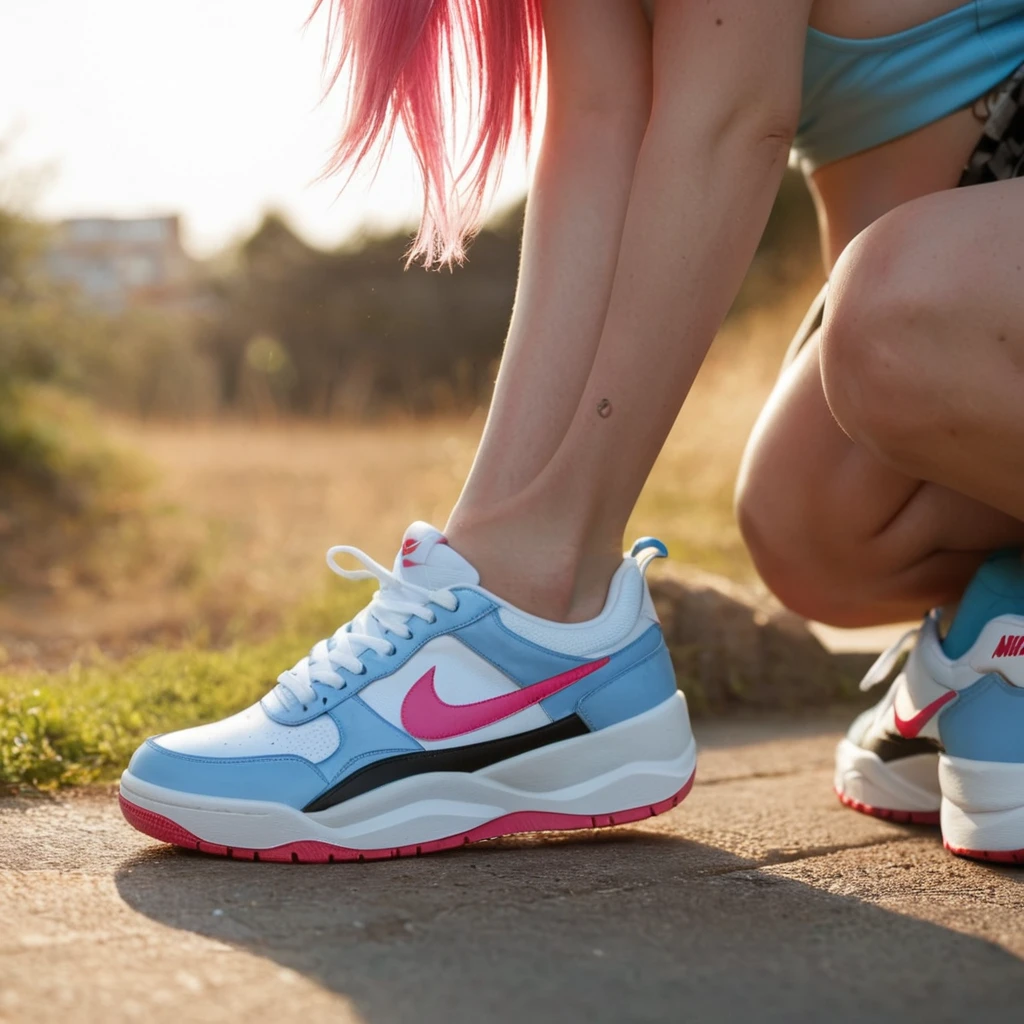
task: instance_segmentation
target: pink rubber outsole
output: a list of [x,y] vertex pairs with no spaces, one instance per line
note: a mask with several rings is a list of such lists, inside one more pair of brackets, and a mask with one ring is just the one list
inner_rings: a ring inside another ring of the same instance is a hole
[[420,844],[381,849],[355,850],[318,841],[302,841],[259,850],[224,846],[202,840],[166,817],[138,806],[120,796],[120,806],[125,819],[140,832],[164,842],[205,853],[242,859],[278,862],[317,863],[378,860],[421,855],[455,848],[479,841],[523,833],[601,828],[634,822],[667,812],[684,800],[694,785],[695,772],[674,796],[660,802],[605,815],[592,816],[542,812],[518,812],[495,819],[469,831]]
[[880,808],[860,802],[836,789],[836,795],[845,806],[862,813],[878,818],[904,824],[935,825],[940,824],[940,815],[938,811],[933,812],[919,811],[906,811]]
[[1024,864],[1024,849],[1012,851],[980,851],[957,847],[944,840],[945,849],[957,856],[975,860],[1006,864]]
[[[899,823],[934,825],[940,825],[940,812],[923,812],[901,811],[873,807],[856,800],[844,794],[837,789],[836,793],[839,799],[844,805],[865,814]],[[1006,864],[1024,864],[1024,849],[1012,851],[980,851],[957,847],[944,839],[943,844],[946,850],[957,856],[974,860]]]

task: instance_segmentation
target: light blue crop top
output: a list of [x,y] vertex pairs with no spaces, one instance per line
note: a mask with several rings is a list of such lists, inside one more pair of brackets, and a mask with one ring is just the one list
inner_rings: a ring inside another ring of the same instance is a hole
[[867,39],[846,39],[809,29],[806,45],[801,116],[794,147],[804,164],[812,169],[902,136],[972,103],[1010,75],[1024,60],[1024,0],[973,0],[933,20],[892,35]]

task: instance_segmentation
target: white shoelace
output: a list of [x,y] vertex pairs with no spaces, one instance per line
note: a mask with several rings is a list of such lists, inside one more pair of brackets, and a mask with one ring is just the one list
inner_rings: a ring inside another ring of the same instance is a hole
[[[377,579],[381,585],[367,606],[350,622],[339,628],[331,637],[316,643],[308,656],[278,677],[278,685],[305,706],[318,698],[311,684],[317,682],[340,690],[346,683],[336,670],[344,669],[354,674],[363,674],[367,670],[360,657],[367,649],[384,656],[394,654],[396,647],[386,636],[388,632],[407,640],[412,634],[407,622],[414,616],[432,624],[436,619],[431,603],[451,612],[458,608],[458,598],[448,589],[430,590],[404,580],[355,547],[339,545],[329,548],[326,558],[328,566],[337,575],[350,580]],[[350,555],[367,568],[359,570],[345,570],[334,559],[341,554]]]

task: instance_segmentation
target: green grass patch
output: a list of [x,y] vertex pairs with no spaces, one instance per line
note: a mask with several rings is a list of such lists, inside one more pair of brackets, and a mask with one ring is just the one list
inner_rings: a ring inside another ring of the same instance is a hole
[[114,779],[127,764],[132,752],[147,736],[222,718],[251,704],[269,690],[279,673],[294,664],[315,642],[352,617],[369,599],[369,587],[349,586],[339,600],[336,591],[296,612],[286,628],[269,640],[236,644],[221,651],[195,646],[169,651],[156,649],[124,661],[73,667],[59,674],[0,675],[0,786],[8,789],[27,787],[45,789]]

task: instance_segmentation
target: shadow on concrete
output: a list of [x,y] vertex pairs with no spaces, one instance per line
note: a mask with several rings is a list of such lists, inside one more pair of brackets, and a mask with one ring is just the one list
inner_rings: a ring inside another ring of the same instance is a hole
[[368,1024],[597,1022],[603,1024],[638,1021],[803,1022],[1017,1021],[1024,1005],[1024,963],[994,944],[758,870],[753,863],[712,847],[635,828],[576,836],[503,840],[421,859],[319,866],[224,861],[166,848],[130,858],[116,873],[117,890],[129,906],[163,924],[222,940],[292,969],[351,1000]]

